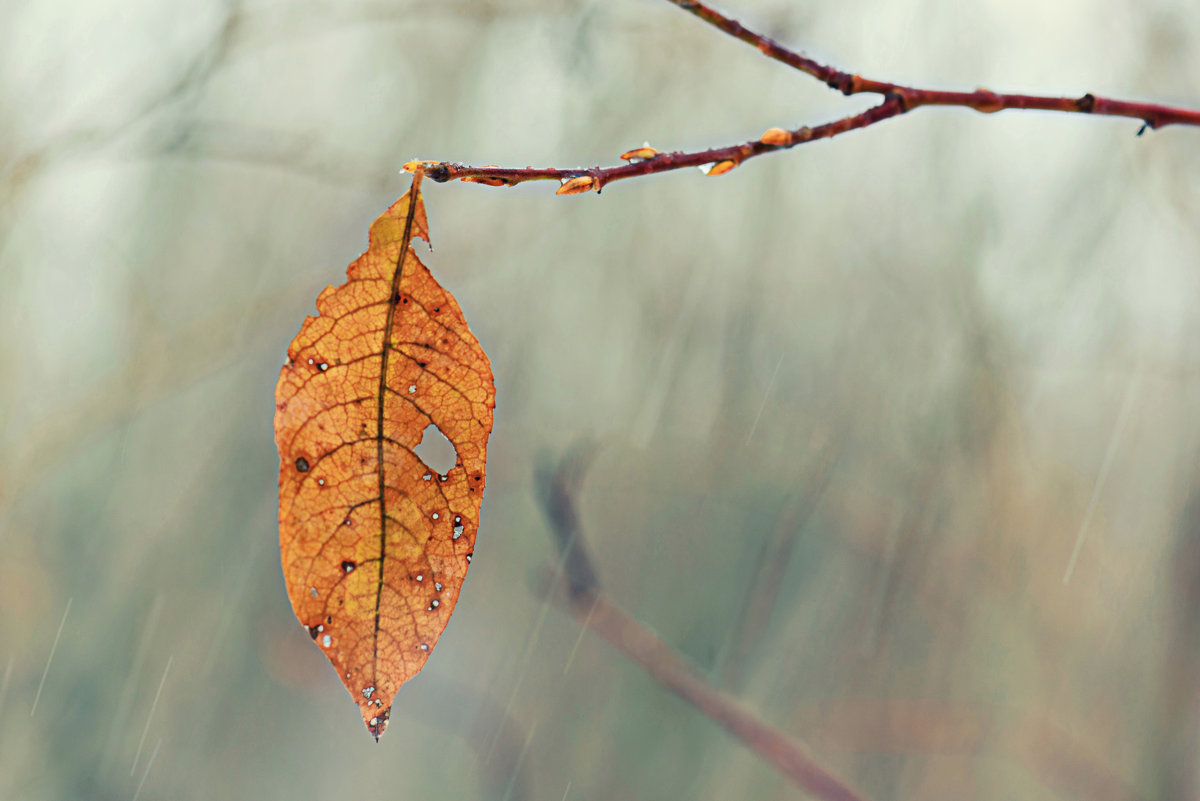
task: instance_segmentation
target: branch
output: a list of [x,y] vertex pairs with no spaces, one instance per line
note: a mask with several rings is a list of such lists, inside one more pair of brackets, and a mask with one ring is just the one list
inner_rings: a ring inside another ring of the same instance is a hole
[[476,167],[450,162],[416,160],[403,165],[407,172],[423,171],[432,181],[443,182],[454,180],[497,186],[511,186],[529,181],[556,180],[562,183],[556,194],[576,194],[592,191],[600,192],[610,182],[697,166],[710,176],[725,174],[750,158],[856,130],[925,106],[956,106],[989,114],[1008,109],[1040,110],[1133,118],[1144,121],[1137,135],[1172,124],[1200,126],[1200,110],[1100,97],[1088,92],[1079,98],[996,93],[986,89],[962,92],[923,89],[866,78],[819,63],[749,29],[697,0],[667,0],[720,30],[755,47],[766,56],[801,71],[848,96],[865,93],[882,95],[883,101],[867,111],[813,127],[804,126],[793,130],[770,128],[757,140],[700,151],[661,153],[647,146],[621,154],[626,164],[608,167],[576,168],[503,168],[493,165]]
[[770,129],[758,140],[703,151],[660,153],[647,146],[621,155],[629,162],[621,166],[565,169],[551,168],[502,168],[493,166],[473,167],[449,162],[413,161],[404,165],[404,170],[410,172],[421,170],[433,181],[460,180],[496,186],[509,186],[535,180],[557,180],[563,182],[556,194],[577,194],[593,190],[598,192],[610,182],[690,167],[703,168],[708,176],[720,175],[730,171],[747,159],[770,152],[787,149],[806,142],[829,138],[905,113],[905,107],[894,98],[889,98],[882,103],[864,112],[811,128],[803,127],[791,132],[776,128]]
[[[958,755],[977,759],[1001,757],[1019,763],[1046,786],[1067,796],[1109,801],[1142,801],[1143,796],[1103,758],[1094,755],[1065,728],[1037,709],[1014,717],[1015,709],[992,705],[957,704],[931,700],[877,699],[827,699],[801,715],[828,748],[878,755]],[[599,636],[642,668],[661,686],[677,695],[724,728],[801,789],[824,801],[862,801],[861,797],[829,769],[820,764],[784,732],[767,723],[729,694],[711,685],[667,644],[610,600],[602,591],[585,544],[575,499],[597,448],[585,441],[572,447],[556,465],[542,459],[535,474],[538,496],[561,556],[564,581],[559,583],[558,571],[542,580],[544,589],[569,609],[584,629]]]
[[863,801],[861,796],[807,753],[785,733],[767,723],[728,694],[710,685],[663,641],[603,595],[585,546],[573,498],[594,451],[586,446],[571,451],[555,470],[538,469],[539,496],[564,562],[567,580],[565,601],[585,629],[600,636],[640,666],[664,688],[676,694],[735,736],[794,784],[822,801]]
[[1125,117],[1144,120],[1144,129],[1156,129],[1171,124],[1200,126],[1200,111],[1154,104],[1103,98],[1090,93],[1078,98],[996,93],[986,89],[978,89],[972,93],[921,89],[863,77],[836,69],[795,52],[769,38],[748,29],[735,20],[695,0],[666,0],[726,33],[753,46],[768,57],[806,73],[848,96],[856,94],[869,93],[898,98],[907,111],[923,106],[954,106],[970,108],[983,113],[992,113],[1008,109],[1026,109]]
[[785,733],[764,721],[730,695],[710,685],[654,634],[602,595],[588,590],[571,594],[569,603],[573,612],[591,633],[597,634],[640,666],[663,687],[679,696],[743,742],[794,784],[817,798],[827,801],[862,801],[862,797],[829,770],[818,763]]

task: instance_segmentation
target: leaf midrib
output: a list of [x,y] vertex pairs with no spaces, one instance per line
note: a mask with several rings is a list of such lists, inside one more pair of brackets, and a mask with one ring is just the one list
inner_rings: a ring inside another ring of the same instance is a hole
[[396,314],[400,299],[399,288],[405,260],[408,254],[419,196],[419,188],[422,176],[418,171],[409,192],[409,203],[398,257],[389,292],[387,316],[383,334],[379,387],[377,397],[376,469],[378,480],[380,527],[379,573],[377,582],[373,642],[373,681],[377,680],[377,670],[381,604],[386,560],[387,522],[385,462],[383,454],[386,438],[384,434],[384,407],[387,389],[387,376],[389,357],[391,351]]

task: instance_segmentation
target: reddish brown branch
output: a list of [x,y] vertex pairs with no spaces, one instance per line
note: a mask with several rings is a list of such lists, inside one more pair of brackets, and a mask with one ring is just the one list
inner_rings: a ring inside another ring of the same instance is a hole
[[1089,93],[1077,98],[1014,94],[999,94],[983,88],[972,92],[959,92],[921,89],[863,77],[836,69],[795,52],[769,38],[748,29],[735,20],[695,0],[666,0],[726,33],[753,46],[768,57],[808,74],[846,95],[869,93],[898,97],[908,111],[921,106],[960,106],[987,113],[1010,109],[1029,109],[1126,117],[1140,119],[1152,130],[1169,124],[1200,125],[1200,111],[1147,103],[1107,99]]
[[1133,118],[1144,121],[1140,133],[1172,124],[1200,126],[1200,110],[1100,97],[1090,93],[1078,98],[998,93],[986,89],[964,92],[921,89],[862,77],[817,62],[751,30],[697,0],[667,0],[730,35],[749,44],[767,56],[814,77],[846,95],[869,93],[883,95],[883,102],[865,112],[813,127],[803,127],[790,131],[772,127],[757,140],[695,152],[658,153],[651,148],[640,148],[624,155],[630,163],[609,167],[577,168],[501,168],[493,165],[474,167],[451,162],[415,161],[404,165],[409,172],[421,170],[434,181],[460,180],[504,187],[535,180],[560,180],[559,195],[601,190],[610,182],[690,167],[704,167],[708,176],[726,173],[749,158],[863,128],[924,106],[956,106],[989,113],[1010,109],[1041,110]]
[[833,137],[852,130],[866,127],[904,112],[904,106],[894,98],[889,98],[882,103],[862,113],[813,127],[802,127],[794,131],[771,129],[759,139],[729,146],[694,152],[654,153],[645,158],[632,157],[627,164],[610,167],[576,168],[503,168],[491,166],[475,167],[449,162],[415,161],[405,164],[403,168],[411,173],[421,169],[429,179],[439,182],[458,180],[496,185],[514,185],[528,181],[553,180],[563,182],[559,194],[575,194],[594,190],[598,192],[605,186],[615,181],[690,167],[705,167],[709,175],[723,174],[748,159],[769,152],[786,149],[806,142]]

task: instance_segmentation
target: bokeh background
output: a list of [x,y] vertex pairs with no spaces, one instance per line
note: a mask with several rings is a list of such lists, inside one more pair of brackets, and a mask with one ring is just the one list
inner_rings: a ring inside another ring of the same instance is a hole
[[[874,799],[1195,798],[1200,790],[1200,130],[1168,129],[1136,138],[1137,121],[1033,113],[933,110],[752,162],[719,179],[690,171],[612,185],[599,196],[555,197],[550,186],[427,185],[435,273],[456,295],[494,364],[499,399],[477,556],[452,622],[425,671],[400,692],[386,737],[376,746],[335,675],[291,614],[278,565],[273,390],[287,345],[319,294],[365,246],[367,225],[408,187],[398,168],[413,157],[520,166],[609,164],[631,146],[689,149],[752,139],[766,128],[829,121],[872,101],[842,98],[660,1],[566,0],[340,2],[13,0],[0,5],[0,799],[790,799],[798,793],[767,765],[596,637],[540,589],[557,562],[538,483],[573,449],[593,449],[575,500],[604,591],[700,670]],[[921,86],[1110,95],[1200,106],[1200,20],[1189,0],[745,2],[726,7],[749,24],[846,69]]]

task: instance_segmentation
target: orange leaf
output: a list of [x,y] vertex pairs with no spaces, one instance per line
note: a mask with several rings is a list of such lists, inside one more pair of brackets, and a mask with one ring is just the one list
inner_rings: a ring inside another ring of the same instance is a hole
[[[368,729],[377,738],[385,730],[396,691],[424,666],[455,606],[473,552],[485,479],[486,444],[492,427],[495,392],[490,364],[453,297],[435,281],[412,248],[413,237],[429,238],[418,172],[411,190],[371,224],[368,250],[348,267],[346,284],[326,288],[317,299],[318,317],[308,317],[290,347],[276,389],[275,436],[280,455],[280,544],[285,581],[295,614],[327,656],[359,706]],[[414,453],[428,425],[435,425],[456,449],[455,465],[440,476]]]

